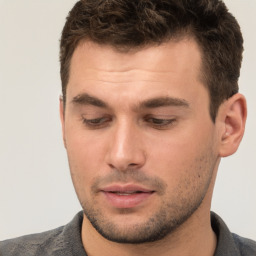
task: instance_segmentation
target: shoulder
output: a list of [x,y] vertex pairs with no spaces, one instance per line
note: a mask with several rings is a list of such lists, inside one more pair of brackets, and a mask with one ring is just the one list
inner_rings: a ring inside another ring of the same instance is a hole
[[29,256],[36,255],[44,255],[46,249],[49,250],[54,247],[58,246],[58,238],[61,237],[61,233],[63,232],[63,227],[61,227],[54,230],[49,231],[41,233],[24,236],[18,238],[12,239],[7,240],[0,242],[0,255],[12,256],[25,255]]
[[70,255],[74,255],[73,250],[81,249],[81,252],[83,252],[82,248],[81,237],[80,233],[82,220],[82,213],[78,213],[71,222],[64,226],[48,231],[41,233],[29,235],[7,240],[0,242],[0,255],[7,256],[42,256],[49,255],[47,256]]
[[247,238],[244,238],[235,234],[230,232],[228,228],[222,219],[215,213],[211,212],[211,221],[212,227],[217,237],[217,247],[215,252],[215,256],[251,256],[255,255],[256,256],[256,241],[251,240]]
[[256,255],[256,241],[246,238],[240,236],[236,234],[232,234],[234,241],[236,245],[236,246],[240,252],[242,256],[251,255]]

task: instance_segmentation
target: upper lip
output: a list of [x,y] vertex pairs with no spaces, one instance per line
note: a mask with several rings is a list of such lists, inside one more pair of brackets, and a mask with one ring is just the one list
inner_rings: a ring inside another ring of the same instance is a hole
[[110,185],[101,189],[101,191],[106,192],[136,192],[151,193],[156,191],[152,190],[143,187],[139,185],[133,184],[127,184],[123,185],[119,184],[120,185],[116,184],[117,185]]

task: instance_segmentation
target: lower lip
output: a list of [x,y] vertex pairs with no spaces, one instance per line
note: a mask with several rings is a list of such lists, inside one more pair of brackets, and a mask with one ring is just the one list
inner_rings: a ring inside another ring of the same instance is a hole
[[146,193],[137,193],[129,195],[120,195],[115,193],[107,192],[103,192],[107,199],[113,207],[120,208],[132,208],[137,206],[141,204],[151,197],[153,194],[153,192]]

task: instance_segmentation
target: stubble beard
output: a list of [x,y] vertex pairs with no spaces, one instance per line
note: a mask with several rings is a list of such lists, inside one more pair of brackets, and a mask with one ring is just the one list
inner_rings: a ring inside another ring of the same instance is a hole
[[[122,226],[115,222],[114,216],[112,219],[108,218],[100,208],[97,208],[97,204],[90,203],[87,201],[80,201],[83,209],[84,214],[91,224],[97,231],[101,235],[108,240],[119,243],[132,244],[140,244],[158,241],[173,233],[179,227],[190,218],[201,205],[209,188],[211,182],[214,166],[213,164],[206,172],[205,176],[201,182],[203,184],[196,184],[190,188],[190,192],[187,191],[183,192],[183,187],[175,191],[175,197],[172,193],[169,197],[164,197],[160,205],[159,209],[154,212],[142,222],[131,225],[126,225],[122,222]],[[132,209],[121,209],[119,214],[124,216],[124,218],[132,218],[134,213]],[[190,180],[185,181],[185,185],[189,186],[191,184]],[[207,161],[210,159],[204,159],[200,158],[200,162]]]
[[[85,207],[83,205],[83,211],[85,215],[92,225],[97,231],[101,235],[108,240],[119,243],[132,244],[140,244],[158,241],[164,238],[172,233],[181,225],[197,210],[201,203],[203,199],[200,199],[197,203],[193,208],[185,206],[181,212],[175,209],[175,206],[168,204],[164,205],[156,212],[145,221],[142,223],[135,224],[131,227],[123,225],[122,227],[115,223],[115,219],[111,220],[106,218],[102,212],[93,208]],[[121,214],[126,215],[133,214],[128,210],[123,210]],[[172,212],[172,215],[167,213]]]

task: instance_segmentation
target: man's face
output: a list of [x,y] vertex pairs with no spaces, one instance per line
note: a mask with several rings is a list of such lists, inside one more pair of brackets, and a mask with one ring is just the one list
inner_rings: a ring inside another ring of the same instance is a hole
[[210,199],[218,162],[217,128],[210,119],[208,93],[200,79],[201,55],[197,45],[193,40],[186,39],[176,42],[172,42],[127,53],[118,52],[107,46],[101,46],[88,42],[79,45],[72,57],[69,82],[67,87],[66,104],[63,125],[63,134],[68,156],[72,179],[86,218],[102,236],[112,241],[128,243],[141,243],[160,239],[176,229],[197,211],[210,208]]

